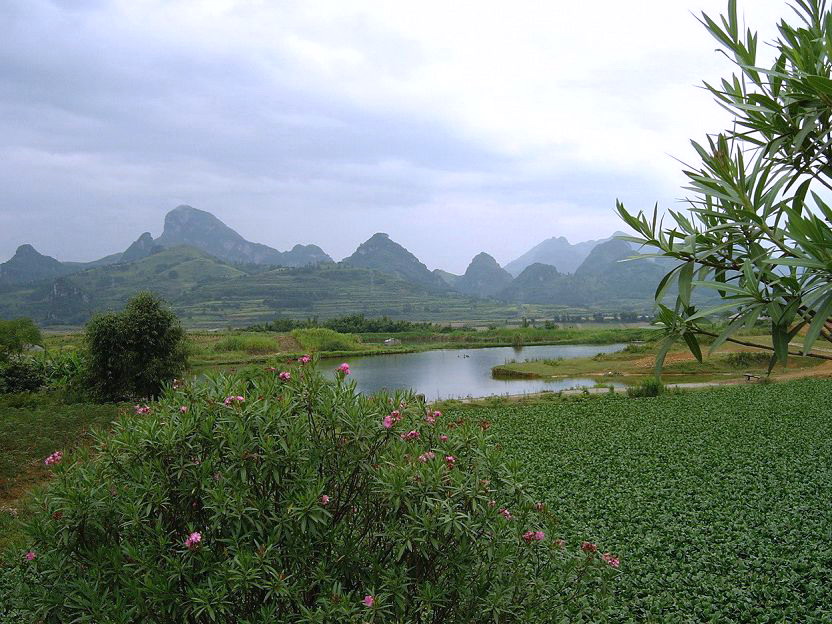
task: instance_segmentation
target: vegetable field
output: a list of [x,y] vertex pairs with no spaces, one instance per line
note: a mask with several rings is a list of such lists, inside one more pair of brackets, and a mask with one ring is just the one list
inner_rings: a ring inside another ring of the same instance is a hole
[[560,518],[563,538],[574,544],[588,538],[621,557],[621,571],[615,599],[605,619],[618,622],[832,622],[832,382],[801,381],[788,383],[734,387],[654,398],[628,399],[623,397],[583,398],[548,405],[459,409],[459,417],[490,421],[506,453],[520,461],[527,480]]

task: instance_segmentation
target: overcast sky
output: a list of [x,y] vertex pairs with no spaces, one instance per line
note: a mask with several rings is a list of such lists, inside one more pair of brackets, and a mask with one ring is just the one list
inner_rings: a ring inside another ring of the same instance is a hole
[[[630,208],[675,207],[683,180],[674,157],[692,160],[688,140],[725,127],[727,116],[698,85],[726,74],[731,68],[691,12],[717,14],[727,3],[713,0],[568,1],[562,0],[340,0],[303,2],[292,0],[0,0],[0,261],[25,242],[61,260],[89,260],[124,249],[144,231],[160,235],[165,212],[182,203],[210,211],[248,239],[285,250],[297,243],[316,243],[338,261],[376,231],[385,231],[430,266],[462,273],[473,255],[486,250],[503,265],[547,237],[564,235],[574,242],[608,235],[621,227],[613,212],[616,196]],[[748,25],[770,41],[777,18],[790,15],[785,1],[739,0]]]

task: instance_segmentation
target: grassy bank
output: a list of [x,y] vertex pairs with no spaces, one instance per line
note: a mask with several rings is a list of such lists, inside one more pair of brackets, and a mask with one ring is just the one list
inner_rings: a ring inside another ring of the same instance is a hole
[[105,427],[114,420],[119,410],[126,407],[113,404],[64,403],[58,394],[41,393],[29,394],[0,395],[0,502],[0,552],[17,537],[16,518],[18,506],[24,503],[26,494],[46,479],[50,473],[43,463],[44,458],[57,449],[66,451],[88,442],[90,430]]
[[[603,382],[639,383],[654,376],[655,348],[653,344],[632,344],[620,352],[599,355],[589,358],[559,359],[535,359],[508,362],[492,368],[492,376],[501,379],[515,379],[593,377]],[[662,379],[668,383],[680,383],[742,380],[745,373],[765,377],[771,353],[732,345],[724,345],[713,354],[706,356],[701,364],[681,345],[668,353],[662,372]],[[823,365],[824,360],[805,357],[790,357],[787,367],[779,365],[773,371],[774,378],[810,371],[816,367]],[[757,342],[763,342],[763,338],[757,338]]]
[[565,400],[532,406],[513,405],[453,410],[461,418],[489,421],[507,455],[517,460],[539,496],[561,519],[562,537],[573,543],[580,535],[589,535],[604,549],[621,555],[621,575],[613,604],[604,621],[683,622],[827,622],[832,616],[827,590],[832,580],[832,551],[827,537],[832,533],[832,462],[832,382],[801,381],[766,385],[756,384],[640,399],[611,396]]
[[[594,326],[585,328],[569,327],[555,329],[533,328],[467,328],[389,333],[341,333],[322,328],[298,329],[288,332],[228,330],[212,332],[204,331],[188,331],[188,345],[191,365],[196,368],[215,366],[236,366],[261,363],[278,358],[296,357],[305,353],[315,353],[323,357],[336,357],[404,353],[435,349],[571,344],[603,344],[651,340],[657,332],[650,328],[640,328]],[[46,335],[45,346],[49,351],[73,350],[82,348],[82,334],[65,332]],[[398,341],[393,344],[385,344],[386,339]]]

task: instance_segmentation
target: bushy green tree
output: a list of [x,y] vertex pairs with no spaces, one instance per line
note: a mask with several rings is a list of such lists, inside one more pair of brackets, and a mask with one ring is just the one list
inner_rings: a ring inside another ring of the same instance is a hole
[[[659,284],[655,297],[660,306],[659,319],[669,333],[656,364],[660,367],[669,346],[680,336],[700,360],[699,336],[713,337],[712,350],[727,341],[773,350],[771,365],[797,353],[832,360],[830,353],[811,350],[818,338],[832,343],[832,208],[828,203],[828,193],[832,188],[832,16],[825,0],[795,0],[796,26],[781,20],[778,39],[773,42],[773,63],[764,68],[758,54],[758,35],[740,27],[735,0],[729,0],[727,14],[716,21],[703,13],[702,22],[737,68],[737,72],[717,85],[704,85],[734,117],[733,129],[708,138],[704,144],[692,143],[702,163],[685,171],[692,193],[689,212],[669,211],[671,225],[667,227],[654,209],[652,216],[629,213],[620,202],[616,205],[621,218],[638,234],[629,240],[654,248],[657,254],[680,261]],[[763,318],[769,324],[773,345],[736,339],[737,332]],[[692,303],[692,292],[699,287],[717,290],[723,302],[702,310]],[[723,332],[712,331],[703,321],[715,313],[727,311],[732,315]],[[662,305],[665,293],[672,284],[678,285],[678,298],[673,308]],[[789,345],[800,333],[806,332],[800,351]]]
[[10,320],[0,320],[0,362],[8,361],[11,356],[21,353],[27,346],[38,345],[42,342],[41,332],[35,323],[30,318],[21,318]]
[[187,364],[186,340],[184,332],[175,314],[167,308],[161,300],[152,293],[142,292],[133,297],[121,312],[110,312],[98,315],[87,324],[85,331],[85,341],[88,354],[87,364],[90,384],[101,397],[110,400],[158,396],[164,384],[181,375]]
[[598,605],[619,560],[574,535],[559,535],[556,514],[531,498],[517,476],[522,466],[506,464],[485,423],[459,421],[429,410],[411,394],[361,396],[345,378],[349,368],[343,365],[335,381],[325,380],[310,363],[300,362],[283,370],[259,370],[213,377],[197,384],[168,389],[161,398],[116,424],[114,436],[101,438],[88,457],[51,456],[56,473],[29,527],[30,551],[18,553],[30,575],[21,599],[43,622],[210,622],[343,623],[356,622],[461,623],[578,621],[577,613]]

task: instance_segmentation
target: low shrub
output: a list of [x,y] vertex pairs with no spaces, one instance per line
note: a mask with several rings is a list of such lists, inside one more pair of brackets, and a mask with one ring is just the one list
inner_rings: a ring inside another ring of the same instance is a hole
[[88,384],[100,397],[106,400],[135,399],[158,396],[164,384],[181,375],[187,364],[187,344],[184,332],[176,315],[153,293],[143,292],[134,296],[121,312],[109,312],[95,316],[86,326],[84,338],[86,343]]
[[656,379],[652,378],[643,381],[637,385],[628,387],[627,390],[627,396],[632,398],[647,397],[655,397],[663,394],[666,390],[666,386]]
[[768,352],[753,352],[744,351],[740,352],[729,353],[725,356],[728,363],[732,366],[737,368],[760,367],[767,367],[771,359],[772,353]]
[[521,464],[506,463],[485,421],[465,422],[431,412],[411,394],[360,396],[341,371],[335,381],[327,381],[308,363],[286,369],[210,378],[200,384],[169,389],[142,414],[120,420],[112,437],[102,437],[89,455],[67,456],[54,466],[56,476],[37,502],[39,510],[27,527],[29,566],[37,578],[25,585],[25,602],[43,622],[445,622],[562,622],[589,603],[603,602],[604,587],[619,563],[610,555],[601,556],[594,544],[566,547],[559,537],[555,514],[531,498],[517,476]]
[[47,380],[46,370],[43,362],[31,357],[16,357],[0,365],[0,394],[7,393],[33,392],[38,390],[46,384]]
[[325,328],[311,328],[309,329],[296,329],[291,332],[292,337],[307,351],[312,352],[335,351],[348,351],[360,349],[360,344],[354,335],[348,334],[344,334]]

